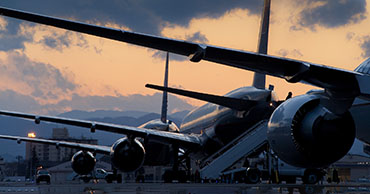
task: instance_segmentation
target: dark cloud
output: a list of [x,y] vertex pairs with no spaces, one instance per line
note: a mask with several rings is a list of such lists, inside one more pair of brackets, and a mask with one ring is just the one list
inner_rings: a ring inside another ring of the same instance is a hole
[[40,111],[41,113],[42,107],[36,100],[35,100],[30,96],[20,94],[12,90],[4,90],[0,91],[0,105],[1,109],[6,110],[21,111],[25,111],[29,112]]
[[205,35],[201,34],[199,31],[195,33],[189,36],[189,34],[186,38],[187,41],[201,43],[203,44],[208,43],[208,40]]
[[310,7],[316,3],[321,4],[312,8],[305,8],[300,14],[301,18],[300,24],[303,26],[314,28],[315,25],[318,25],[330,28],[342,26],[347,24],[356,23],[364,19],[365,19],[366,9],[366,0],[301,0],[298,2],[306,2]]
[[[246,0],[242,1],[236,0],[225,1],[219,0],[213,0],[195,1],[197,0],[185,1],[157,0],[158,1],[146,0],[112,0],[108,1],[92,0],[65,0],[61,1],[51,0],[35,0],[31,1],[17,0],[2,0],[0,6],[8,7],[48,15],[65,18],[71,18],[79,21],[103,24],[110,22],[129,27],[134,31],[159,35],[162,28],[168,25],[179,25],[186,26],[192,18],[209,17],[213,18],[222,16],[225,13],[236,8],[248,9],[250,14],[259,14],[262,7],[262,1],[258,0]],[[5,51],[24,48],[24,41],[32,41],[32,34],[24,35],[18,35],[20,20],[5,17],[8,22],[7,31],[0,32],[0,49]],[[57,37],[51,36],[47,36],[43,38],[41,43],[46,47],[62,51],[62,49],[70,44],[68,36],[61,36]],[[207,39],[199,33],[194,35],[193,39],[203,41]],[[175,56],[174,59],[185,60],[185,57]],[[27,24],[32,26],[35,24],[27,22]],[[100,53],[99,48],[95,52]],[[82,40],[80,47],[84,44]]]
[[[186,41],[200,43],[200,44],[204,44],[208,43],[208,40],[206,36],[207,35],[201,34],[199,31],[193,34],[187,35],[186,35],[184,40]],[[174,53],[170,53],[170,60],[179,61],[184,61],[188,60],[188,58],[184,56],[175,54]],[[166,59],[166,53],[162,51],[160,51],[154,50],[154,54],[152,56],[156,58],[160,58],[164,60]]]
[[0,31],[0,42],[1,42],[0,46],[0,50],[3,51],[8,51],[16,49],[20,49],[24,48],[24,42],[27,41],[31,40],[31,37],[29,36],[23,35],[18,33],[19,29],[20,21],[12,21],[14,22],[10,22],[5,26],[3,27],[7,28]]
[[192,0],[184,1],[162,0],[112,0],[108,1],[94,0],[65,0],[61,1],[51,0],[35,0],[31,1],[17,0],[2,0],[0,5],[49,15],[64,17],[72,17],[84,21],[112,22],[127,26],[136,31],[154,34],[159,34],[160,29],[168,23],[182,25],[187,25],[192,18],[207,17],[218,17],[231,10],[236,8],[249,9],[251,14],[259,14],[262,6],[262,1],[258,0],[243,0],[245,1],[235,0],[226,1],[220,0],[208,0],[200,1]]
[[277,51],[277,55],[284,57],[288,57],[299,58],[303,57],[303,54],[297,49],[290,50],[284,49],[279,49],[281,50]]
[[[39,42],[39,43],[43,44],[46,48],[51,49],[55,49],[61,51],[64,49],[62,48],[68,48],[73,45],[73,46],[77,46],[85,48],[89,47],[89,46],[86,39],[81,34],[72,32],[70,31],[65,31],[65,32],[61,34],[53,33],[54,34],[44,36]],[[76,35],[78,37],[77,40],[72,40],[72,35]]]
[[362,38],[362,41],[360,45],[363,51],[362,56],[362,57],[366,58],[370,57],[370,36],[366,36]]
[[46,46],[46,47],[53,48],[58,50],[62,50],[64,46],[65,47],[69,47],[70,45],[70,41],[67,35],[65,34],[61,36],[58,36],[55,34],[52,35],[44,36],[42,40],[40,42]]

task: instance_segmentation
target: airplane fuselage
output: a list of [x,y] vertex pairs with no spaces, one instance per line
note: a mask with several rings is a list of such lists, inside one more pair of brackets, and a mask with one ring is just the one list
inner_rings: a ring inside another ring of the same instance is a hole
[[252,107],[248,110],[239,111],[211,103],[208,103],[190,112],[184,119],[180,127],[180,132],[189,134],[191,133],[200,135],[203,142],[203,147],[199,151],[206,155],[212,154],[226,144],[240,135],[258,122],[264,119],[268,119],[275,108],[268,102],[273,101],[277,101],[277,97],[273,91],[254,88],[256,87],[243,87],[232,91],[224,96],[235,98],[253,100],[262,102]]
[[370,135],[369,131],[370,127],[370,123],[368,120],[370,113],[370,103],[367,101],[359,99],[356,99],[349,111],[350,111],[354,120],[356,128],[356,138],[368,144],[370,144]]
[[[164,144],[161,142],[154,139],[140,139],[143,144],[145,148],[146,154],[145,158],[144,165],[152,166],[161,165],[167,165],[174,162],[173,157],[174,151],[170,144]],[[179,128],[176,125],[176,124],[171,121],[167,120],[166,123],[163,122],[159,119],[155,119],[141,125],[140,128],[144,128],[162,131],[165,131],[177,133],[179,132]]]
[[[275,107],[270,105],[269,101],[279,101],[273,91],[254,88],[256,87],[242,87],[227,93],[225,96],[234,98],[252,100],[261,102],[247,110],[240,111],[232,109],[212,103],[208,103],[190,112],[184,119],[179,130],[174,123],[170,122],[164,123],[159,119],[150,121],[140,126],[142,128],[179,133],[192,134],[196,134],[200,136],[203,142],[203,146],[199,149],[195,150],[195,154],[191,154],[198,159],[211,155],[228,143],[240,135],[258,122],[264,119],[268,119],[272,113]],[[144,165],[165,165],[171,163],[172,161],[173,150],[170,144],[163,144],[163,142],[158,142],[154,139],[150,139],[149,141],[142,140],[146,151],[146,156]]]

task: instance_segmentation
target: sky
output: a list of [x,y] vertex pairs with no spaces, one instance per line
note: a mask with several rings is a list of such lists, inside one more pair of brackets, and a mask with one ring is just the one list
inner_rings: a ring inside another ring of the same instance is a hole
[[[146,83],[163,85],[164,63],[164,53],[149,49],[128,44],[4,17],[0,17],[0,105],[1,109],[53,115],[72,110],[134,110],[159,112],[160,102],[160,94],[153,90],[144,87]],[[224,1],[220,0],[184,1],[162,0],[153,1],[149,0],[81,0],[77,1],[67,0],[2,0],[0,6],[7,7],[110,27],[202,43],[247,51],[256,51],[257,46],[262,0],[236,0]],[[344,69],[353,70],[370,55],[370,19],[368,15],[369,5],[366,0],[272,0],[268,53],[275,56],[291,58]],[[248,71],[204,61],[193,63],[184,57],[171,55],[169,86],[220,95],[240,87],[251,85],[253,73]],[[290,90],[296,96],[315,88],[302,84],[290,84],[281,79],[268,77],[267,84],[275,85],[275,92],[283,100]],[[205,103],[200,101],[170,96],[170,112],[189,110]]]

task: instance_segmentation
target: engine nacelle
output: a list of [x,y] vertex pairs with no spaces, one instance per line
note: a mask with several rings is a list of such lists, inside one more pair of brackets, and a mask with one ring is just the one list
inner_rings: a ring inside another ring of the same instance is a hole
[[320,100],[321,96],[317,95],[302,95],[288,100],[281,104],[273,113],[268,124],[267,138],[274,152],[284,161],[292,165],[307,168],[315,168],[324,167],[329,165],[343,157],[349,151],[353,144],[355,137],[355,125],[352,116],[348,111],[342,115],[336,115],[332,113],[320,104]]
[[71,165],[73,170],[78,174],[82,175],[86,175],[90,173],[94,168],[96,163],[96,160],[94,156],[91,152],[83,151],[77,151],[73,156],[71,160]]
[[141,143],[138,140],[134,139],[131,140],[127,138],[121,138],[114,143],[111,149],[111,153],[110,154],[112,163],[114,166],[116,168],[123,172],[131,172],[136,170],[141,167],[144,161],[145,155],[145,150]]

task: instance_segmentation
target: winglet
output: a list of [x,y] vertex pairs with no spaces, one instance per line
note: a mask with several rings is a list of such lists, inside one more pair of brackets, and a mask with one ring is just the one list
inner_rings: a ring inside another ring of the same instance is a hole
[[[168,122],[167,121],[168,102],[168,98],[167,91],[163,91],[162,104],[161,117],[161,121],[164,123]],[[168,86],[168,82],[169,60],[169,52],[167,52],[166,57],[165,71],[164,80],[164,87],[167,88]]]
[[[270,14],[270,10],[271,0],[265,0],[264,2],[264,6],[261,18],[260,30],[259,34],[258,53],[263,54],[267,54],[268,44],[269,23]],[[259,89],[265,89],[266,75],[264,74],[255,72],[254,74],[252,87],[253,86]]]

